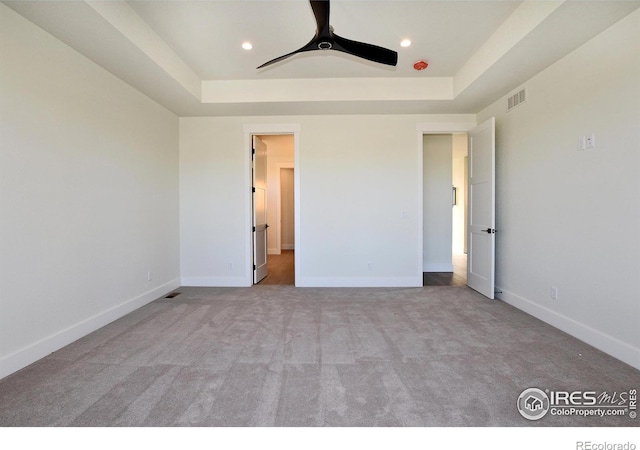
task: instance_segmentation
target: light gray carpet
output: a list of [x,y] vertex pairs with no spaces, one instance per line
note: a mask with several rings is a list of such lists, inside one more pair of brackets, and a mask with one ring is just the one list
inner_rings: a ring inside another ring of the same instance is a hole
[[640,387],[640,372],[501,302],[488,300],[466,287],[437,287],[401,289],[314,289],[285,286],[258,286],[251,288],[180,288],[178,297],[156,301],[0,381],[0,426],[563,426],[638,426],[638,422],[625,417],[593,418],[547,416],[536,422],[524,420],[516,409],[517,396],[526,388],[622,391]]

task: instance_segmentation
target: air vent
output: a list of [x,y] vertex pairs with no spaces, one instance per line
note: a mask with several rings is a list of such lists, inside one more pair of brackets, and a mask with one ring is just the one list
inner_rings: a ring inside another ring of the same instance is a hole
[[526,89],[523,88],[517,92],[512,95],[508,97],[508,111],[510,111],[516,107],[520,105],[526,101],[527,97],[526,93]]
[[181,294],[179,293],[181,292],[175,292],[171,293],[165,296],[165,298],[173,298]]

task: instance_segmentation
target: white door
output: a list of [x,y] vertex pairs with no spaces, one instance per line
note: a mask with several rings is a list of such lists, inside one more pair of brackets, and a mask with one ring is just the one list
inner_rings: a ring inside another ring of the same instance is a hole
[[267,211],[266,206],[267,184],[267,148],[263,141],[256,136],[253,136],[253,243],[253,272],[254,270],[253,282],[257,283],[267,276]]
[[494,299],[495,255],[495,118],[492,117],[469,132],[469,228],[467,282],[468,286],[489,298]]

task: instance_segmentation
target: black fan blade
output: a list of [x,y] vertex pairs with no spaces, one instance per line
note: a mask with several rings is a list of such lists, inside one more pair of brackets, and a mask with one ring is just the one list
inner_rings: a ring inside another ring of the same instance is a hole
[[398,53],[392,50],[370,44],[350,40],[339,36],[334,33],[332,35],[334,43],[333,49],[347,53],[375,62],[393,66],[397,66]]
[[[329,1],[327,0],[318,1],[314,0],[309,0],[315,17],[317,27],[315,36],[311,41],[301,48],[292,52],[271,60],[257,67],[257,69],[260,69],[285,59],[296,54],[319,49],[319,37],[322,36],[326,38],[330,38],[329,15]],[[328,39],[324,39],[325,42]]]
[[310,0],[310,4],[314,14],[316,20],[317,28],[316,33],[316,37],[322,36],[327,37],[331,34],[329,33],[330,25],[329,20],[330,8],[330,4],[329,0]]
[[301,48],[290,53],[281,56],[271,60],[257,67],[257,69],[260,69],[280,61],[285,59],[296,54],[313,50],[317,50],[316,38],[314,37],[310,42]]

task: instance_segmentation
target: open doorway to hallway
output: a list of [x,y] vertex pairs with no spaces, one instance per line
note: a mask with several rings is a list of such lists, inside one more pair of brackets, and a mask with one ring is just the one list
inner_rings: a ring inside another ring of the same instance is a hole
[[270,255],[268,261],[268,274],[258,285],[295,285],[295,263],[294,250],[282,250],[281,255]]
[[463,253],[453,255],[453,272],[423,272],[423,286],[467,286],[467,255]]
[[266,213],[268,226],[266,239],[267,257],[267,275],[257,284],[264,285],[295,285],[295,209],[294,154],[294,136],[289,134],[256,135],[266,145],[267,151]]
[[464,286],[467,282],[467,223],[468,137],[466,133],[440,133],[438,134],[424,134],[423,139],[423,202],[423,286]]

